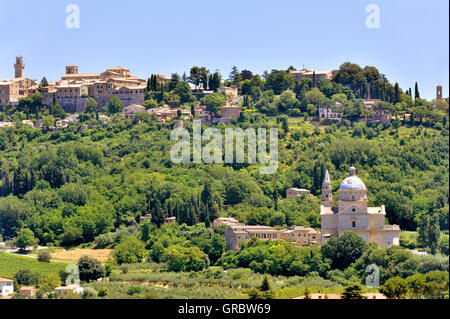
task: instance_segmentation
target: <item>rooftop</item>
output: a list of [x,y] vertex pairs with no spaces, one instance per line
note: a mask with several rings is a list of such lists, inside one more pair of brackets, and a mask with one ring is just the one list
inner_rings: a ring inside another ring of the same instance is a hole
[[0,283],[8,283],[15,282],[13,280],[5,278],[0,277]]

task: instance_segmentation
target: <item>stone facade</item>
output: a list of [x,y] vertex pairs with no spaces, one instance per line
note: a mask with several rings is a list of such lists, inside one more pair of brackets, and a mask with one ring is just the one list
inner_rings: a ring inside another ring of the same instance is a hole
[[25,65],[22,57],[18,56],[14,65],[15,77],[13,78],[2,80],[0,82],[0,105],[14,105],[18,104],[19,100],[25,97],[29,96],[28,90],[37,85],[37,82],[33,80],[24,77],[24,71]]
[[304,189],[294,188],[290,188],[286,190],[286,198],[294,198],[303,194],[308,195],[311,193],[310,190]]
[[368,207],[367,190],[365,184],[356,175],[356,168],[350,167],[350,176],[343,181],[338,191],[339,195],[338,205],[335,208],[332,196],[332,192],[331,183],[328,171],[326,171],[322,188],[321,219],[322,242],[327,241],[331,236],[340,237],[346,232],[352,232],[356,233],[370,243],[374,242],[380,247],[390,247],[394,245],[399,245],[399,237],[400,229],[398,225],[386,225],[385,222],[386,213],[384,205],[377,207]]
[[61,77],[61,80],[50,82],[47,87],[39,87],[36,81],[24,78],[24,66],[22,57],[17,57],[14,67],[16,78],[0,81],[0,105],[17,104],[20,99],[31,95],[39,91],[43,96],[43,103],[47,105],[52,104],[54,97],[67,113],[81,112],[85,111],[88,98],[90,96],[94,98],[98,104],[100,112],[107,105],[111,97],[116,96],[122,101],[124,106],[134,104],[142,105],[144,101],[145,97],[146,80],[131,75],[129,70],[120,66],[108,69],[104,72],[100,73],[78,73],[78,66],[72,65],[66,66],[66,74]]
[[316,70],[304,68],[305,69],[299,70],[290,70],[289,73],[293,75],[295,81],[300,81],[305,78],[309,78],[312,82],[314,75],[317,83],[320,79],[332,80],[337,71],[333,70]]
[[302,226],[292,226],[287,229],[279,230],[269,226],[251,225],[244,225],[238,222],[234,219],[222,219],[223,220],[216,219],[214,222],[215,228],[219,225],[225,225],[229,226],[225,230],[226,249],[231,250],[239,250],[242,242],[247,242],[255,237],[261,240],[282,240],[305,246],[320,244],[321,240],[321,233],[311,228],[307,228]]
[[332,106],[322,106],[318,108],[319,114],[319,118],[322,119],[328,119],[335,120],[339,121],[342,120],[343,113],[344,112],[335,110],[339,108],[342,109],[342,104],[338,102],[335,102],[335,109],[334,111]]

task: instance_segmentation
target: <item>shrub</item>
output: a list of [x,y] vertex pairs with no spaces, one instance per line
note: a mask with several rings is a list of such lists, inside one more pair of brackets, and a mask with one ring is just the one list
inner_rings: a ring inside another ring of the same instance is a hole
[[128,295],[133,296],[133,295],[142,293],[142,289],[141,288],[137,286],[132,286],[134,287],[129,288],[127,292]]
[[49,263],[51,259],[51,254],[47,251],[39,251],[38,253],[37,260],[41,262],[45,262]]
[[82,294],[82,298],[85,299],[91,299],[96,297],[97,295],[97,294],[96,290],[90,287],[85,287],[83,292]]
[[106,297],[109,293],[109,291],[107,287],[104,286],[102,287],[98,290],[98,296],[104,298],[102,297]]

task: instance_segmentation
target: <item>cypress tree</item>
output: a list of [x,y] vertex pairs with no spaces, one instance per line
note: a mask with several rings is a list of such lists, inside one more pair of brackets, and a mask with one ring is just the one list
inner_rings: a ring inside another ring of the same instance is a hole
[[418,84],[419,83],[415,82],[415,91],[414,100],[417,100],[415,99],[420,98],[420,92],[419,94]]
[[396,82],[394,88],[394,103],[399,103],[400,101],[400,90],[398,82]]

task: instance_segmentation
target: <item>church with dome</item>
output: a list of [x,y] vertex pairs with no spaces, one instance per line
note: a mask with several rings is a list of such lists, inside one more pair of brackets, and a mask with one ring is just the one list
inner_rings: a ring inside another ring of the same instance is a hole
[[387,248],[399,244],[400,229],[398,225],[386,225],[385,220],[386,214],[384,205],[377,207],[368,207],[367,189],[363,181],[357,176],[355,167],[351,167],[349,171],[349,177],[345,178],[341,184],[338,191],[338,200],[337,207],[334,205],[331,181],[328,170],[326,170],[322,188],[321,211],[320,210],[321,224],[322,243],[327,241],[331,237],[340,237],[346,232],[355,232],[369,243],[375,242],[379,247]]

